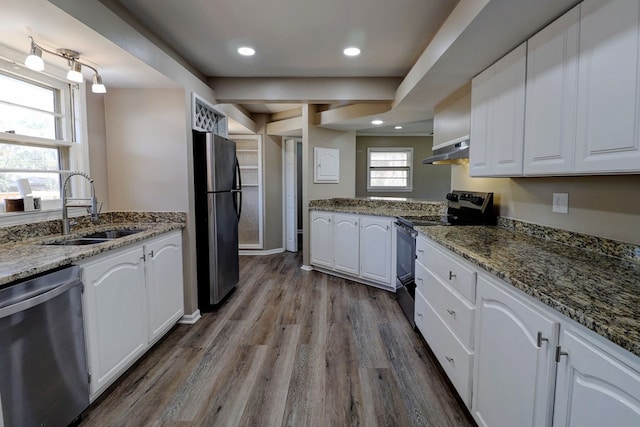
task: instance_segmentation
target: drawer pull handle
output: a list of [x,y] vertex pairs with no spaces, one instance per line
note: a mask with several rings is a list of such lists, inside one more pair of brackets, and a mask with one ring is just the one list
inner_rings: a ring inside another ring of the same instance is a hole
[[455,273],[454,275],[452,271],[449,271],[449,280],[451,280],[456,277],[457,277]]
[[562,356],[567,356],[569,355],[568,352],[564,352],[561,350],[561,346],[556,346],[555,357],[555,361],[559,364]]
[[453,364],[454,362],[454,358],[446,356],[445,355],[445,359],[450,363]]
[[421,277],[417,277],[417,280],[421,282],[423,282],[423,278]]
[[425,250],[420,249],[417,249],[418,254],[419,253],[422,253],[423,255],[424,251]]
[[446,309],[447,313],[452,316],[455,317],[456,315],[456,314],[455,310]]
[[418,312],[417,314],[420,318],[421,316],[422,318],[423,314]]
[[536,341],[538,349],[539,347],[540,349],[542,345],[542,341],[544,341],[548,342],[550,340],[547,338],[543,338],[542,334],[543,333],[539,331],[537,334],[537,339]]

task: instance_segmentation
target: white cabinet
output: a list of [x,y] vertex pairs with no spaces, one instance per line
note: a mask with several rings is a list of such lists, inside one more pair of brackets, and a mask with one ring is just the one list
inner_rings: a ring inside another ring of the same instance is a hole
[[470,176],[518,176],[522,174],[524,135],[526,54],[526,43],[523,43],[472,80],[472,109],[471,113]]
[[386,289],[395,290],[394,258],[393,218],[336,213],[317,211],[311,211],[310,218],[311,227],[310,260],[313,266],[329,273],[334,273],[363,283],[382,287]]
[[79,262],[84,287],[83,306],[88,363],[91,376],[90,391],[92,401],[111,384],[155,342],[175,324],[183,314],[183,278],[181,232],[176,231],[157,238],[102,254]]
[[473,413],[480,426],[502,426],[506,427],[520,425],[543,426],[549,425],[551,419],[553,406],[553,388],[555,372],[554,352],[555,344],[558,340],[559,322],[554,318],[531,306],[499,285],[492,283],[497,280],[479,275],[477,287],[477,309],[476,350]]
[[91,375],[90,392],[92,397],[109,385],[145,351],[148,342],[145,297],[144,251],[141,245],[107,256],[100,256],[93,260],[89,260],[80,264],[82,271],[82,279],[84,286],[83,302],[88,362]]
[[360,266],[360,273],[361,277],[381,283],[392,284],[392,263],[391,259],[392,255],[392,221],[388,218],[380,217],[362,216],[361,221],[360,246],[361,247]]
[[316,147],[314,149],[314,159],[315,163],[314,172],[314,183],[339,183],[339,165],[340,151],[339,149]]
[[566,174],[573,172],[576,137],[577,94],[578,82],[578,54],[580,6],[577,6],[529,39],[527,49],[526,106],[524,150],[524,175],[535,175]]
[[581,6],[577,139],[575,159],[575,171],[584,173],[629,172],[640,170],[640,23],[640,0],[585,0]]
[[342,214],[334,214],[333,237],[333,250],[334,266],[335,270],[354,275],[360,274],[360,265],[359,252],[360,244],[359,219],[358,215]]
[[310,256],[311,264],[329,268],[333,268],[333,226],[332,222],[333,214],[328,212],[312,211],[310,217]]
[[148,336],[150,344],[155,342],[175,324],[184,314],[182,247],[182,237],[180,231],[149,241],[144,245],[146,264],[146,272],[148,324]]
[[589,337],[574,328],[563,328],[560,340],[560,349],[563,354],[559,356],[554,417],[554,426],[587,427],[610,426],[623,427],[640,426],[640,365],[637,359],[633,360],[617,351],[600,337]]

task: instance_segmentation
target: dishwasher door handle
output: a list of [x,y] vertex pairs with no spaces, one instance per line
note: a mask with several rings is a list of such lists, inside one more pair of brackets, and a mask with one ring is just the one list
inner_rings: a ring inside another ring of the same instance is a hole
[[60,295],[70,289],[81,284],[81,280],[77,278],[52,289],[46,292],[25,300],[0,309],[0,319],[26,310],[34,307],[50,300]]

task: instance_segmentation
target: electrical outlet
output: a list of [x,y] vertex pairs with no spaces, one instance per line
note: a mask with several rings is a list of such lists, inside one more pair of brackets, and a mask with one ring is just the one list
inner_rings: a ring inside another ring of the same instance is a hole
[[568,193],[553,193],[553,201],[552,210],[553,212],[567,214],[568,212]]

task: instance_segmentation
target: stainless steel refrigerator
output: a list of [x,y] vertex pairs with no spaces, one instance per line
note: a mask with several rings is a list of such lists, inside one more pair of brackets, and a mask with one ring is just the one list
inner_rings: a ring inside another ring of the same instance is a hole
[[242,195],[240,174],[235,142],[214,134],[194,131],[193,135],[195,208],[197,263],[198,303],[200,311],[210,311],[232,291],[239,281],[238,232],[238,226],[242,204]]

